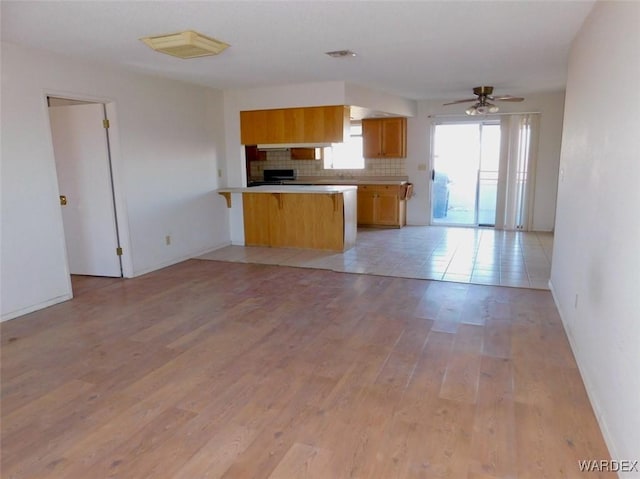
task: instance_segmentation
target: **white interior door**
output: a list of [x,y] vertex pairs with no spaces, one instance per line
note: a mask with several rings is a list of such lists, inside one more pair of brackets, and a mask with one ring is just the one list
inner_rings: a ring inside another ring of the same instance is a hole
[[117,277],[122,277],[120,258],[117,254],[118,240],[107,135],[103,126],[104,108],[102,104],[83,104],[66,106],[53,106],[49,108],[53,142],[60,195],[65,195],[67,202],[66,206],[61,206],[64,226],[69,266],[71,274]]

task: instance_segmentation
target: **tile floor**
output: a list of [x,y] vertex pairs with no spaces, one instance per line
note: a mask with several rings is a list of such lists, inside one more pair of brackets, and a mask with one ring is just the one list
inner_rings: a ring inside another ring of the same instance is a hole
[[499,231],[491,229],[430,226],[408,226],[401,229],[359,229],[356,246],[344,253],[282,248],[227,246],[199,257],[198,259],[281,265],[332,270],[336,271],[399,277],[540,289],[547,289],[550,274],[553,239],[553,233]]

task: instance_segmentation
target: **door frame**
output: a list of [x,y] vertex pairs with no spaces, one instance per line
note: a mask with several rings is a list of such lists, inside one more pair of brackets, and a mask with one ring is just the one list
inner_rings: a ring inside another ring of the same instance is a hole
[[[117,115],[116,103],[113,99],[102,97],[96,97],[53,90],[44,90],[43,95],[43,104],[46,115],[48,138],[52,157],[54,161],[54,174],[57,167],[55,160],[51,122],[49,114],[48,97],[53,97],[75,101],[80,101],[103,104],[109,121],[109,129],[107,137],[111,164],[111,180],[113,191],[116,224],[119,240],[122,250],[121,260],[123,277],[128,278],[134,277],[129,225],[123,179],[123,164],[120,143],[120,138]],[[65,248],[64,257],[67,273],[70,277],[69,262]],[[56,174],[56,180],[57,196],[61,195]],[[60,225],[62,223],[62,212],[60,209],[59,214]]]

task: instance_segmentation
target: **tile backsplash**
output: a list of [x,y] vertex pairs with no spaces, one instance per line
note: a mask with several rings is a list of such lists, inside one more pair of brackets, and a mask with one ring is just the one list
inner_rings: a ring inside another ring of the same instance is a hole
[[253,161],[250,165],[251,170],[249,175],[254,179],[262,179],[264,169],[295,169],[297,177],[311,177],[315,176],[322,177],[343,175],[355,177],[362,176],[370,177],[373,176],[406,176],[405,159],[365,159],[365,169],[324,169],[322,160],[292,160],[289,151],[284,151],[267,151],[267,161]]

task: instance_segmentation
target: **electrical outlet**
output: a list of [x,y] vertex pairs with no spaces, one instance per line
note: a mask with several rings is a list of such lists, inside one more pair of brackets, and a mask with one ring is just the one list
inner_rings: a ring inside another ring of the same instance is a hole
[[171,237],[170,235],[166,235],[165,239],[165,243],[167,246],[171,245]]

